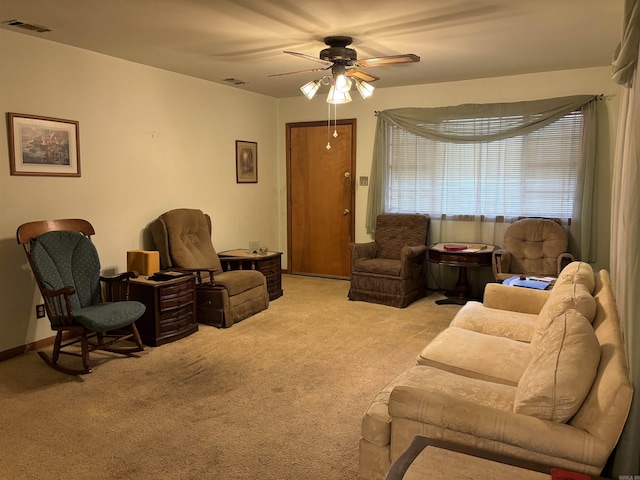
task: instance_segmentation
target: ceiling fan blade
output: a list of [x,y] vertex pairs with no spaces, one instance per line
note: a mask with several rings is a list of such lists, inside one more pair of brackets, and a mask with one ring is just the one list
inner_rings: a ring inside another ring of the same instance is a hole
[[332,65],[332,62],[320,59],[321,58],[313,57],[313,56],[301,53],[289,51],[284,51],[284,53],[295,56],[303,58],[328,65]]
[[297,71],[283,73],[275,74],[268,75],[268,77],[272,77],[289,75],[303,73],[321,71],[327,70],[331,66],[324,68],[319,68],[309,69]]
[[391,65],[396,64],[411,63],[420,62],[420,57],[414,54],[404,54],[402,55],[395,55],[373,58],[366,59],[362,59],[357,61],[356,65],[360,67],[369,67]]
[[359,69],[349,69],[346,74],[347,76],[356,78],[363,81],[369,82],[369,83],[374,81],[379,80],[379,77],[369,74],[369,73]]

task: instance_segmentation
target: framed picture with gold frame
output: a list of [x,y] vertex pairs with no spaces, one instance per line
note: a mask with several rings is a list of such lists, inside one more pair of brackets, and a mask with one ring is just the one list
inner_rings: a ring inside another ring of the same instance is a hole
[[257,142],[236,140],[236,177],[237,183],[258,183],[258,169],[257,146]]
[[41,116],[13,113],[7,113],[9,137],[10,159],[10,175],[81,177],[79,146],[79,122],[75,121]]

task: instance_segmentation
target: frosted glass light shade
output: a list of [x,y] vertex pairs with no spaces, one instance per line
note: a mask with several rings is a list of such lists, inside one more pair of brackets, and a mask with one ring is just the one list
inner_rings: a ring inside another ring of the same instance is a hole
[[307,98],[311,100],[314,97],[320,86],[321,81],[310,81],[304,85],[300,88],[302,92]]
[[365,99],[372,95],[373,92],[375,88],[370,84],[364,81],[358,80],[356,78],[356,87],[363,99]]
[[334,85],[332,85],[326,100],[327,103],[332,104],[341,104],[348,103],[352,101],[351,97],[348,91],[346,92],[341,92],[336,89]]

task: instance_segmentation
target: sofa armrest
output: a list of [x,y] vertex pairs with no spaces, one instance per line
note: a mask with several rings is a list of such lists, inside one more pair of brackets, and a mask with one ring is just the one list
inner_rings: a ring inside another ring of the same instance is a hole
[[508,445],[544,455],[563,458],[583,464],[595,465],[604,464],[609,453],[605,445],[587,432],[571,425],[543,420],[530,416],[519,414],[482,405],[440,392],[405,386],[398,386],[392,390],[389,401],[389,413],[392,419],[401,418],[497,443]]
[[496,283],[490,283],[485,286],[483,304],[485,307],[522,313],[538,314],[549,297],[551,291],[547,290],[539,290],[527,288],[509,286]]
[[417,246],[403,246],[401,250],[401,261],[405,261],[407,259],[418,257],[425,257],[428,247],[424,245],[419,245]]
[[403,246],[401,250],[400,263],[400,277],[406,279],[415,277],[417,270],[424,270],[425,266],[426,253],[428,249],[428,247],[424,245],[420,245],[416,246]]

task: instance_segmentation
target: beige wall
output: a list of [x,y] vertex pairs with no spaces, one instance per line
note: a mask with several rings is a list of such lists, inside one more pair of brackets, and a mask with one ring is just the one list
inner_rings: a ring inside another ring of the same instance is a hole
[[[182,207],[199,208],[212,215],[214,244],[218,251],[248,245],[248,240],[259,240],[274,248],[278,245],[276,115],[278,103],[275,99],[125,61],[0,29],[0,111],[79,120],[82,178],[65,178],[10,176],[5,119],[0,125],[0,352],[53,334],[46,319],[36,320],[34,305],[40,302],[25,256],[15,241],[16,227],[24,222],[41,219],[81,217],[92,222],[96,230],[95,240],[104,270],[126,271],[126,251],[146,247],[145,226],[165,210]],[[235,140],[258,141],[258,184],[235,184]]]
[[[96,228],[95,240],[105,272],[126,270],[126,250],[149,247],[145,226],[160,213],[178,207],[199,208],[211,214],[214,222],[214,245],[220,250],[243,246],[255,239],[286,253],[286,224],[285,123],[326,120],[327,108],[322,91],[312,102],[300,96],[279,100],[11,32],[0,30],[0,110],[79,120],[82,178],[10,177],[5,120],[0,124],[0,352],[52,335],[46,319],[35,320],[35,304],[41,302],[23,253],[15,241],[15,229],[22,223],[37,219],[75,217],[88,218]],[[338,118],[358,118],[356,177],[369,175],[375,122],[374,111],[405,106],[434,106],[524,100],[585,93],[605,93],[606,99],[600,106],[600,161],[598,176],[598,266],[608,267],[610,183],[619,98],[618,89],[609,78],[609,67],[398,88],[379,89],[365,102],[354,92],[352,103],[338,107]],[[235,144],[235,140],[258,141],[259,184],[239,185],[235,182]],[[369,239],[364,228],[367,188],[357,187],[356,238],[360,242]]]

